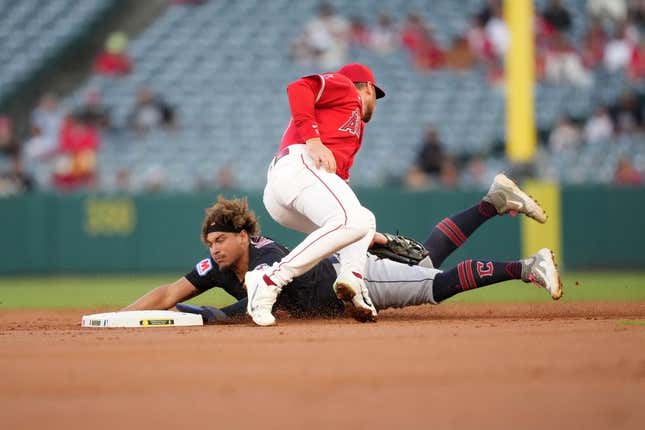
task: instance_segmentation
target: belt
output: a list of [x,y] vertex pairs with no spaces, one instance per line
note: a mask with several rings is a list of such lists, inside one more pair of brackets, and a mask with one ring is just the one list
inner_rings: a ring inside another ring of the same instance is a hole
[[289,154],[289,147],[286,147],[284,148],[278,152],[274,158],[274,164],[273,162],[274,166],[280,159]]

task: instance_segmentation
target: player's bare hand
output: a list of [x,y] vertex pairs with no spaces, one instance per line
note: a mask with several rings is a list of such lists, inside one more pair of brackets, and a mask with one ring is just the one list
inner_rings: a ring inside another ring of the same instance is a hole
[[335,158],[331,150],[325,146],[319,138],[307,139],[306,143],[307,149],[310,156],[314,161],[317,168],[324,167],[329,173],[336,173],[336,163]]
[[375,232],[375,233],[369,247],[371,247],[374,245],[386,245],[387,243],[387,238],[382,234],[378,232]]

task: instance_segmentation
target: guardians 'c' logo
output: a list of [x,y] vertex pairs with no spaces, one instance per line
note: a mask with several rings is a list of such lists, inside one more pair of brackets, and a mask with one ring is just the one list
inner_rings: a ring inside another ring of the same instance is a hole
[[493,262],[487,262],[485,266],[483,262],[477,262],[476,268],[479,276],[481,278],[488,277],[493,275],[494,267],[492,263]]

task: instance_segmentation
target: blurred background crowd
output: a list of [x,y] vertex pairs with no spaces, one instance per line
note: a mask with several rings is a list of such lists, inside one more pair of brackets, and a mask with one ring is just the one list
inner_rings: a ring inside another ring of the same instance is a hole
[[[370,65],[389,96],[379,103],[351,179],[354,186],[401,186],[416,189],[485,188],[497,171],[516,169],[505,157],[504,55],[511,41],[499,0],[394,0],[390,2],[339,0],[321,3],[287,0],[263,1],[186,0],[141,2],[104,0],[0,0],[0,169],[0,196],[41,190],[125,192],[186,191],[214,188],[258,189],[263,186],[265,168],[273,156],[289,116],[285,87],[290,81],[308,73],[334,70],[344,63],[360,61]],[[642,186],[645,169],[645,0],[535,0],[535,107],[539,150],[535,162],[517,173],[570,184],[613,184],[617,186]]]

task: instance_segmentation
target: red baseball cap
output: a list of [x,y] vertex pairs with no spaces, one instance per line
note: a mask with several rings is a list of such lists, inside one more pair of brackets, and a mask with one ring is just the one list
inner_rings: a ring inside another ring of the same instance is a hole
[[349,78],[352,82],[357,83],[361,83],[368,82],[375,86],[376,93],[376,99],[381,98],[385,96],[385,92],[380,88],[376,85],[373,73],[370,68],[362,64],[358,63],[350,63],[352,64],[347,64],[340,68],[337,73],[339,73]]

